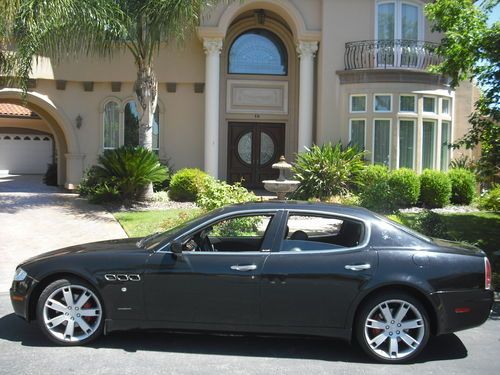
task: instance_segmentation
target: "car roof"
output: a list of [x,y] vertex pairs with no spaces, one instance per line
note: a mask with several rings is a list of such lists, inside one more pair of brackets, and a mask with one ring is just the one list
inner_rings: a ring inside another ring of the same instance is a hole
[[234,212],[261,210],[302,210],[323,212],[327,212],[335,214],[354,216],[363,219],[375,219],[376,217],[374,213],[364,208],[331,203],[316,202],[296,201],[291,200],[289,201],[268,200],[266,201],[250,202],[246,203],[229,205],[221,209],[221,212],[227,213]]

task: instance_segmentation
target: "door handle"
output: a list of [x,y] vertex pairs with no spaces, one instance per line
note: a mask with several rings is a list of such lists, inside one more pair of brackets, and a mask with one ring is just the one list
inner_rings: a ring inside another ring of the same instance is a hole
[[371,268],[371,265],[369,264],[357,264],[355,265],[345,265],[345,269],[354,271],[358,271],[367,270]]
[[244,272],[253,270],[257,269],[257,265],[252,264],[250,265],[232,265],[230,268],[233,270]]

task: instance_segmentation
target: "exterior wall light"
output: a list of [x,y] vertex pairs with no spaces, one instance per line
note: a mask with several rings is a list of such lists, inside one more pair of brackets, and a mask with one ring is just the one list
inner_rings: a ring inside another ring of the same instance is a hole
[[75,122],[76,122],[76,126],[79,130],[81,128],[83,120],[80,114],[76,117]]

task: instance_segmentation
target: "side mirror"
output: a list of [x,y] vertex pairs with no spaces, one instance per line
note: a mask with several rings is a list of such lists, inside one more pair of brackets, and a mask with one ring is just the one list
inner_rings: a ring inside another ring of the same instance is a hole
[[173,253],[178,254],[182,254],[183,249],[184,247],[182,243],[183,242],[175,241],[170,245],[170,249]]

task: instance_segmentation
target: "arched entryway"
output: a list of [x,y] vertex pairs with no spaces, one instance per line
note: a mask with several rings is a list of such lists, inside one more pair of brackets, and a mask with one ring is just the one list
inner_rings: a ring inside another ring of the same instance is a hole
[[246,11],[237,17],[228,29],[221,55],[221,115],[219,133],[222,144],[219,150],[220,175],[231,182],[242,181],[247,187],[260,188],[262,180],[274,178],[277,172],[270,167],[284,154],[289,160],[297,151],[298,76],[297,55],[292,32],[283,18],[274,12],[262,9]]
[[58,170],[58,184],[63,185],[67,188],[72,189],[76,187],[82,177],[83,163],[83,155],[79,151],[77,139],[71,124],[52,101],[45,96],[37,93],[28,93],[23,99],[20,90],[15,89],[2,89],[0,92],[0,103],[10,103],[24,107],[36,113],[44,122],[53,138],[55,145]]

